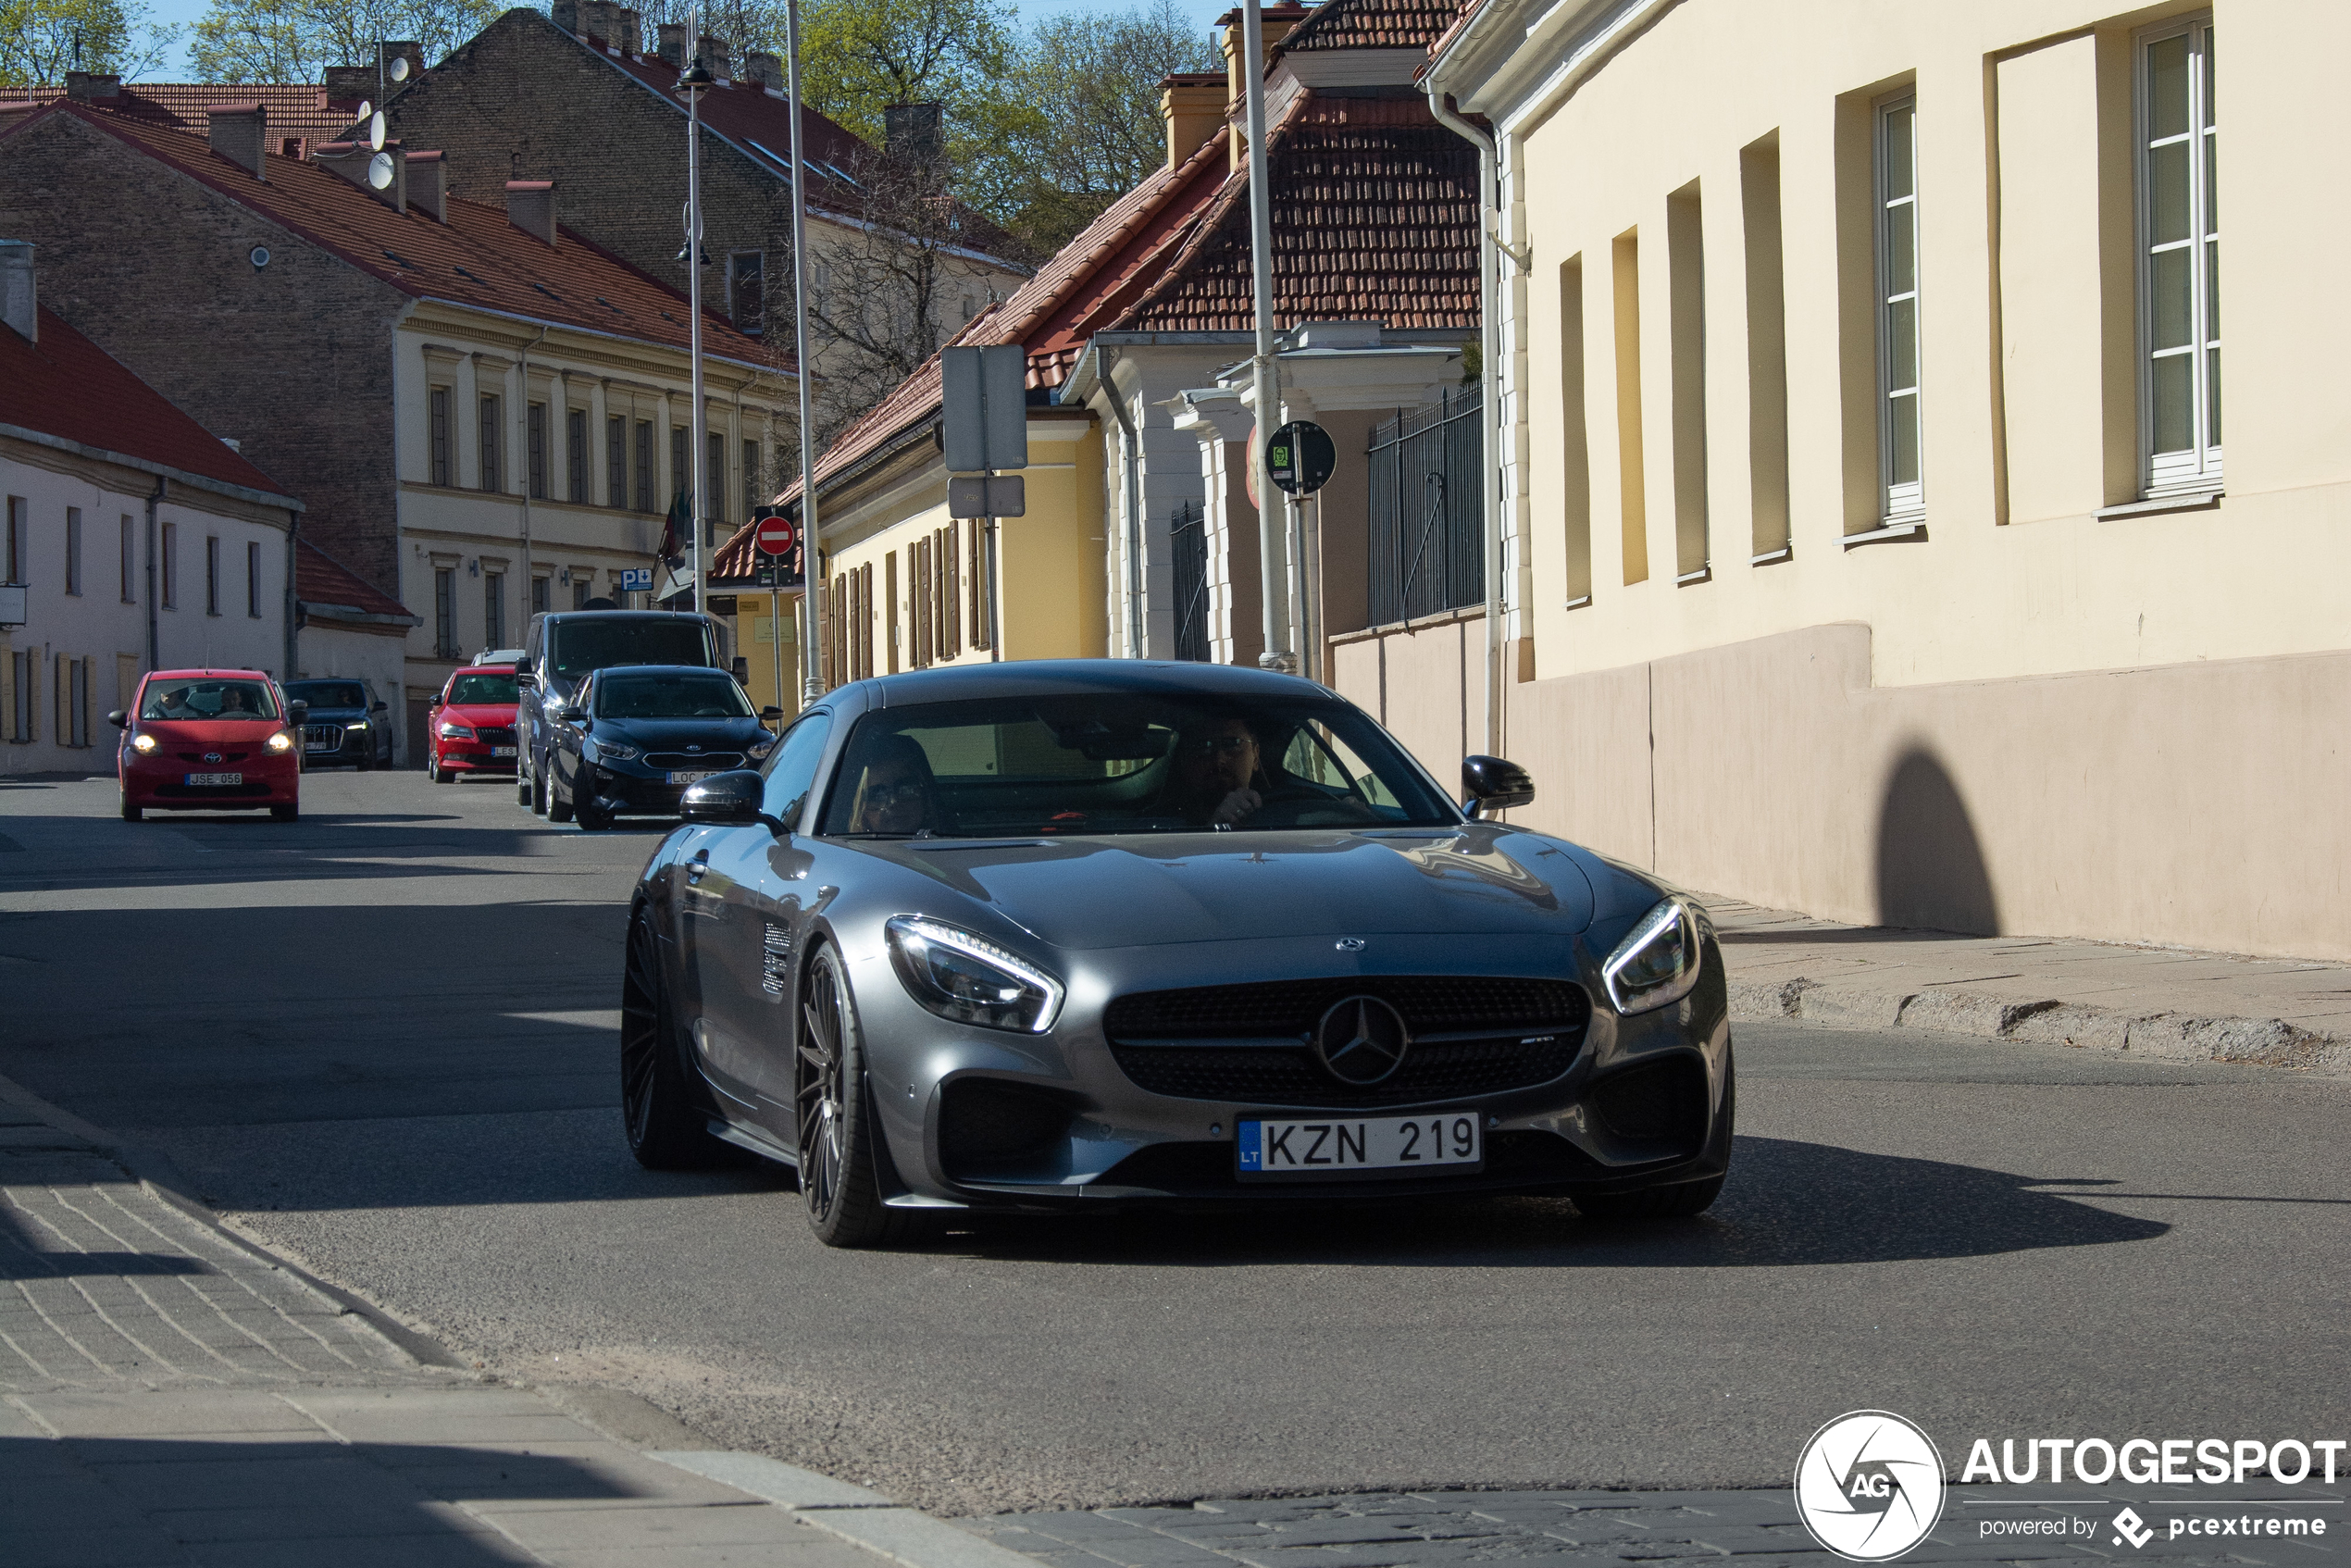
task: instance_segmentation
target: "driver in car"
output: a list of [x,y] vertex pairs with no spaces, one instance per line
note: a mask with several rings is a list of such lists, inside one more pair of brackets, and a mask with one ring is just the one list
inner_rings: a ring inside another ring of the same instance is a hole
[[1217,715],[1195,721],[1181,731],[1176,745],[1171,803],[1175,811],[1203,826],[1233,828],[1263,806],[1268,784],[1262,771],[1259,740],[1248,723],[1238,715]]

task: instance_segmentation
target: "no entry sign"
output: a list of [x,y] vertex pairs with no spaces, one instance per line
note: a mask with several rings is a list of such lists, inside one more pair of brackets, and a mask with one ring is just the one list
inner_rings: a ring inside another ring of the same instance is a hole
[[782,516],[772,516],[758,522],[754,533],[754,541],[758,550],[766,554],[778,556],[790,554],[796,544],[796,529],[791,520]]

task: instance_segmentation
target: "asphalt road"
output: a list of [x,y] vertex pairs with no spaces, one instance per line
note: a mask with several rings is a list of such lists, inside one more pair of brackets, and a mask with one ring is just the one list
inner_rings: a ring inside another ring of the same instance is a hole
[[1643,1229],[1595,1226],[1560,1201],[1495,1201],[1244,1221],[1155,1218],[988,1222],[906,1253],[828,1253],[809,1237],[786,1174],[649,1175],[627,1156],[616,1115],[615,1008],[625,892],[659,829],[588,836],[529,817],[505,785],[432,786],[417,774],[317,774],[305,781],[305,819],[115,819],[111,781],[0,784],[0,1072],[73,1112],[164,1151],[239,1226],[506,1376],[627,1386],[708,1433],[954,1515],[1259,1493],[1437,1487],[1781,1487],[1806,1436],[1841,1411],[1885,1407],[1948,1435],[2343,1436],[2351,1291],[2351,1082],[1951,1039],[1758,1026],[1739,1030],[1742,1132],[1731,1187],[1708,1217]]

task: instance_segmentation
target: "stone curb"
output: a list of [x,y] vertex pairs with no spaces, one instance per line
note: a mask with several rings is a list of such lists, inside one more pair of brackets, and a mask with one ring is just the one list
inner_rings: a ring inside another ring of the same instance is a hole
[[2024,1001],[1981,991],[1938,988],[1916,989],[1806,978],[1760,980],[1731,977],[1727,983],[1733,1022],[1798,1020],[1832,1027],[1884,1029],[1901,1027],[2046,1045],[2127,1052],[2161,1059],[2265,1065],[2351,1076],[2351,1039],[2309,1031],[2278,1018],[2203,1017],[2179,1013],[2138,1013],[2053,1000]]
[[910,1568],[1036,1568],[1035,1560],[953,1524],[895,1503],[882,1494],[760,1455],[739,1451],[648,1451],[645,1456],[746,1492],[791,1512],[795,1518]]

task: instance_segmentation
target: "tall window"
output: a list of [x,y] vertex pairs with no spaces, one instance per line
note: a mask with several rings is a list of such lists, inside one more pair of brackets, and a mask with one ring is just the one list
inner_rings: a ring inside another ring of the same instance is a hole
[[583,409],[569,409],[566,415],[566,500],[577,504],[591,504],[590,458],[588,412]]
[[575,570],[572,581],[572,608],[583,609],[591,596],[591,579],[585,572]]
[[755,508],[761,504],[762,478],[759,442],[756,439],[743,440],[740,444],[741,458],[742,519],[748,521]]
[[479,398],[479,488],[490,492],[502,489],[501,469],[501,437],[500,397],[486,393]]
[[1906,96],[1879,105],[1876,118],[1876,201],[1878,217],[1879,355],[1881,469],[1885,489],[1885,514],[1888,520],[1905,519],[1923,512],[1920,380],[1918,230],[1914,98]]
[[485,648],[494,649],[505,646],[505,621],[504,593],[504,574],[499,572],[484,572]]
[[2216,489],[2221,477],[2220,330],[2218,294],[2217,148],[2214,29],[2204,18],[2142,37],[2140,48],[2140,206],[2143,240],[2143,397],[2147,487],[2151,494]]
[[161,607],[168,609],[176,608],[177,591],[177,549],[178,529],[176,524],[166,522],[161,527]]
[[531,403],[527,405],[528,492],[532,499],[549,498],[550,457],[548,447],[549,433],[546,404],[542,403]]
[[26,584],[26,554],[28,546],[28,502],[24,497],[8,496],[6,502],[5,560],[0,560],[0,579],[14,584]]
[[717,542],[716,534],[717,526],[724,518],[726,439],[721,432],[706,432],[706,454],[705,482],[708,493],[707,502],[700,506],[705,516],[705,543],[714,545]]
[[635,502],[637,510],[647,513],[654,510],[654,456],[653,427],[651,421],[637,421],[635,432]]
[[119,523],[120,536],[119,568],[120,572],[119,597],[123,604],[136,603],[135,553],[136,530],[132,514],[121,514]]
[[220,615],[220,541],[218,536],[207,536],[205,542],[206,614],[215,616]]
[[430,389],[429,423],[430,483],[440,486],[450,486],[453,482],[451,393],[448,388],[436,386]]
[[82,591],[82,514],[79,507],[68,506],[66,519],[66,593],[79,597]]
[[454,658],[457,654],[455,629],[455,571],[454,567],[435,567],[435,653],[440,658]]
[[619,416],[609,416],[607,419],[606,441],[606,505],[616,509],[623,508],[628,504],[626,419]]
[[534,615],[545,613],[551,609],[552,579],[544,573],[532,577],[530,588],[530,613]]
[[8,654],[10,702],[8,739],[16,742],[27,742],[35,739],[34,722],[39,654],[36,651],[18,651]]
[[261,557],[261,544],[257,541],[249,541],[246,548],[247,587],[247,614],[250,618],[259,618],[261,615],[260,589],[262,573]]
[[689,431],[685,427],[672,427],[670,451],[671,492],[673,496],[690,491],[691,480]]
[[764,306],[764,255],[756,251],[732,253],[729,257],[729,292],[733,318],[738,329],[753,335],[762,331]]

